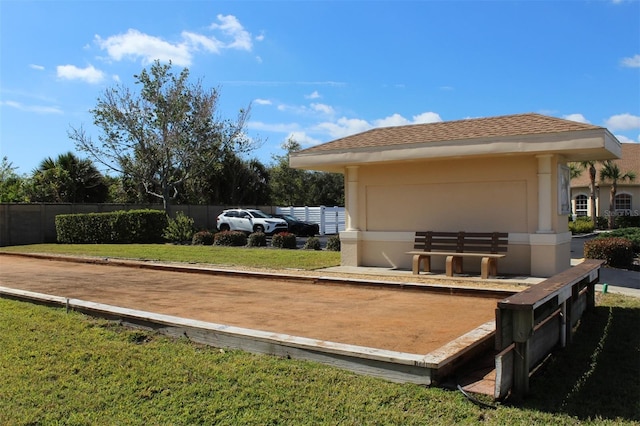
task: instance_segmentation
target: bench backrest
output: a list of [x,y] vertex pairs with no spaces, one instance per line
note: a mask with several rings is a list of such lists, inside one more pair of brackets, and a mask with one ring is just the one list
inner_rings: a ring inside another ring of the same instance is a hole
[[506,252],[508,247],[508,233],[492,232],[485,233],[458,231],[460,232],[445,232],[424,231],[415,233],[414,250],[455,252],[462,253],[467,252],[490,253],[499,253]]

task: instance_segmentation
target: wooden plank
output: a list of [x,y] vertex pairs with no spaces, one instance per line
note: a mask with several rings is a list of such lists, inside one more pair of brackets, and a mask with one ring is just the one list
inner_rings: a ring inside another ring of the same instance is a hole
[[507,309],[529,309],[534,308],[544,303],[551,298],[557,296],[560,292],[565,297],[570,294],[570,287],[579,282],[585,277],[589,277],[594,270],[599,269],[604,262],[600,260],[588,259],[581,263],[555,275],[540,283],[530,287],[502,301],[498,302],[499,307]]
[[506,397],[513,385],[514,359],[515,344],[512,344],[507,347],[495,357],[496,373],[494,396],[495,400],[500,400]]
[[431,256],[445,256],[468,257],[472,257],[479,258],[486,257],[499,259],[504,258],[507,256],[505,254],[493,253],[462,253],[447,251],[437,251],[435,252],[431,251],[427,252],[423,251],[409,251],[404,254],[414,255]]

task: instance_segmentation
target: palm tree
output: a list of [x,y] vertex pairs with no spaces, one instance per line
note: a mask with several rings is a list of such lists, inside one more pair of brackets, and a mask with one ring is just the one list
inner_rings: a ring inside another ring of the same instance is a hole
[[595,227],[597,222],[596,203],[596,175],[597,171],[595,166],[597,161],[589,160],[591,161],[582,161],[578,163],[569,163],[571,179],[581,176],[583,170],[587,170],[589,173],[590,182],[589,186],[590,194],[590,216]]
[[98,171],[90,160],[80,159],[71,152],[59,155],[55,160],[50,157],[45,158],[33,172],[34,192],[34,201],[65,202],[105,202],[108,195],[108,190],[103,175]]
[[614,225],[615,197],[617,192],[618,182],[623,183],[627,181],[632,182],[636,179],[636,173],[632,171],[628,171],[623,174],[620,170],[618,165],[609,159],[603,163],[603,166],[600,171],[600,182],[611,181],[611,186],[609,204],[609,210],[608,225],[611,230]]

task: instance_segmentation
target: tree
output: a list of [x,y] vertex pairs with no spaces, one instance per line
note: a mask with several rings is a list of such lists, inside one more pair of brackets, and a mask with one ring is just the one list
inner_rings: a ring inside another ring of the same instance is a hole
[[108,187],[103,176],[89,159],[80,159],[71,152],[59,155],[55,160],[50,157],[45,158],[33,172],[31,182],[31,201],[48,202],[102,203],[108,199]]
[[301,145],[291,137],[286,142],[282,144],[282,149],[286,151],[286,155],[272,157],[275,162],[274,166],[270,170],[270,183],[273,203],[277,205],[287,206],[306,205],[305,171],[289,167],[289,155],[293,152],[297,151],[301,149]]
[[636,173],[632,171],[628,171],[623,174],[616,163],[610,160],[604,162],[600,172],[600,180],[603,182],[610,181],[611,185],[609,203],[609,210],[608,225],[611,230],[614,226],[615,198],[617,191],[618,182],[623,183],[627,181],[632,182],[636,179]]
[[89,154],[93,159],[138,185],[148,194],[161,200],[166,211],[187,181],[217,163],[226,150],[238,153],[252,151],[256,142],[245,136],[244,127],[249,115],[249,108],[240,110],[235,121],[221,120],[216,116],[219,94],[216,89],[204,89],[200,81],[189,84],[189,70],[185,67],[178,76],[173,73],[171,63],[162,65],[156,60],[148,72],[145,68],[139,75],[134,76],[141,89],[139,95],[120,85],[106,90],[98,100],[97,106],[91,110],[95,124],[101,131],[98,142],[93,141],[82,128],[70,128],[69,137],[75,142],[78,149]]
[[5,155],[0,163],[0,202],[21,202],[26,201],[25,187],[27,183],[27,180],[16,173],[17,167],[14,167]]
[[289,155],[302,147],[298,142],[291,138],[281,146],[288,154],[281,156],[274,156],[275,164],[270,170],[270,184],[273,203],[284,206],[339,205],[344,205],[344,178],[342,174],[300,170],[289,167]]
[[596,175],[597,171],[595,166],[598,161],[583,161],[579,163],[570,163],[571,175],[571,179],[575,178],[580,176],[583,170],[587,170],[589,173],[590,182],[589,186],[590,194],[590,214],[594,227],[597,225],[596,200]]

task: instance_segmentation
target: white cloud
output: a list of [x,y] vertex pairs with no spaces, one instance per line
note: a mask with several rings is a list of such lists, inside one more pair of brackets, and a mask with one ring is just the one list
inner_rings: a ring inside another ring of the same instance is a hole
[[611,130],[627,130],[636,129],[640,128],[640,116],[637,116],[627,113],[612,116],[605,121],[605,126]]
[[616,138],[622,143],[640,143],[640,134],[639,134],[636,140],[634,140],[624,135],[615,135]]
[[372,125],[365,120],[359,119],[351,119],[343,117],[334,122],[324,122],[313,127],[317,130],[328,134],[335,139],[355,134],[371,129]]
[[182,66],[187,66],[191,64],[192,57],[188,43],[172,44],[159,38],[145,34],[133,29],[129,29],[126,33],[113,36],[103,39],[97,35],[95,37],[96,42],[101,49],[106,50],[110,58],[117,61],[120,61],[128,57],[134,59],[142,58],[144,64],[152,63],[155,59],[165,62],[171,61],[177,65]]
[[222,23],[218,24],[214,23],[210,25],[210,29],[217,29],[222,31],[226,35],[230,37],[232,41],[224,46],[227,48],[251,51],[252,47],[252,43],[251,34],[247,31],[243,27],[235,16],[231,15],[226,16],[219,14],[216,18]]
[[412,117],[412,121],[396,113],[390,116],[386,117],[382,119],[374,120],[374,127],[384,127],[399,126],[413,124],[422,124],[438,122],[442,121],[441,117],[437,113],[433,112],[426,112],[419,114]]
[[381,119],[374,120],[374,127],[386,127],[399,126],[403,125],[410,124],[409,120],[396,113],[392,115]]
[[57,68],[57,76],[60,78],[70,80],[82,80],[87,82],[93,84],[99,83],[104,80],[104,73],[96,68],[92,65],[88,66],[85,68],[79,68],[73,65],[59,65]]
[[120,61],[126,58],[135,60],[142,59],[143,64],[148,64],[156,60],[163,62],[171,61],[178,66],[191,66],[194,52],[201,51],[218,54],[224,49],[234,49],[250,51],[252,47],[251,34],[245,30],[235,16],[230,15],[226,16],[218,15],[217,18],[220,23],[214,23],[210,25],[209,29],[218,31],[231,40],[225,42],[213,36],[187,31],[181,32],[181,39],[173,42],[165,40],[159,37],[143,33],[135,29],[129,29],[126,33],[110,36],[106,38],[96,35],[94,40],[101,50],[106,50],[110,59],[116,61]]
[[253,101],[253,103],[260,105],[272,105],[272,101],[266,99],[262,99],[258,98]]
[[12,101],[0,101],[0,105],[10,107],[21,111],[30,112],[34,112],[40,114],[62,114],[63,112],[60,108],[56,107],[43,106],[35,105],[24,105],[18,102]]
[[315,91],[310,94],[305,96],[306,99],[317,99],[321,98],[321,96],[318,91]]
[[586,124],[590,124],[590,121],[586,119],[583,115],[578,113],[573,113],[575,114],[571,114],[563,116],[564,119],[577,122]]
[[303,147],[307,147],[319,144],[323,142],[310,136],[304,131],[295,131],[290,133],[289,133],[287,137],[282,142],[292,139],[299,143]]
[[439,122],[443,121],[439,114],[434,112],[425,112],[420,114],[413,117],[413,123],[416,124],[423,124],[430,123]]
[[34,64],[30,64],[29,67],[35,70],[41,71],[46,69],[45,68],[45,67],[40,65]]
[[219,53],[220,49],[224,47],[223,43],[213,37],[208,37],[204,35],[185,31],[182,32],[182,37],[189,43],[189,47],[194,50],[198,50],[201,48],[209,52],[215,53]]
[[627,57],[622,59],[621,64],[626,67],[629,67],[636,68],[640,67],[640,54],[637,54],[632,57]]
[[325,104],[317,103],[311,103],[311,106],[312,110],[318,112],[329,115],[333,115],[335,111],[334,110],[331,106]]

